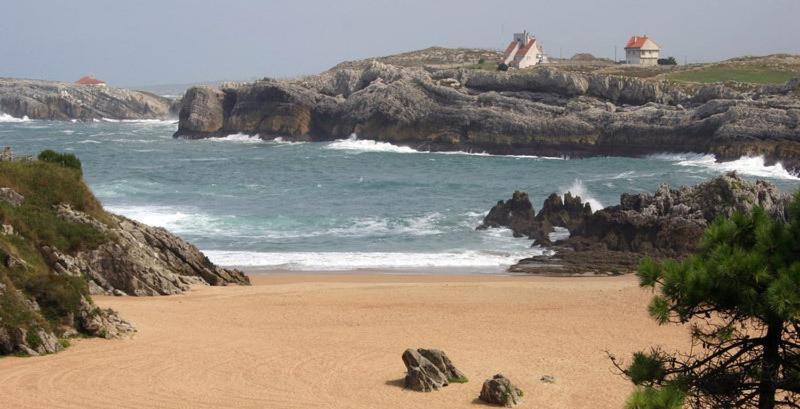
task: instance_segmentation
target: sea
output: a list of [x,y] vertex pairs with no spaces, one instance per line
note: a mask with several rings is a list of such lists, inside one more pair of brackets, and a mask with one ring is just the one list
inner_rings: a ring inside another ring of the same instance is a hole
[[498,273],[521,258],[548,252],[529,239],[516,238],[506,229],[475,230],[487,212],[499,200],[509,198],[516,189],[528,192],[537,210],[549,194],[571,192],[589,202],[594,210],[617,204],[621,193],[653,192],[664,182],[674,187],[700,182],[733,169],[749,179],[766,179],[788,192],[800,189],[800,179],[778,164],[767,166],[762,157],[749,157],[718,164],[713,156],[692,153],[651,155],[643,158],[603,157],[576,159],[562,157],[498,156],[477,152],[424,152],[383,142],[351,138],[327,142],[296,143],[279,138],[268,140],[241,134],[204,140],[173,139],[178,122],[157,120],[73,122],[40,121],[0,114],[0,146],[11,146],[17,155],[34,155],[45,149],[74,153],[81,159],[86,181],[107,210],[155,226],[161,226],[195,244],[215,263],[254,270],[289,271],[348,271],[357,270]]

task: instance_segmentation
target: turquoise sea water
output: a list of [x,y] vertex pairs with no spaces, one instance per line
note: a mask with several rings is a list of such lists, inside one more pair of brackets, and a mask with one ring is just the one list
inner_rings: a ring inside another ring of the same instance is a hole
[[238,135],[208,140],[190,141],[171,138],[178,125],[172,121],[111,122],[80,123],[16,120],[0,114],[0,145],[11,145],[17,154],[35,154],[44,149],[73,152],[81,158],[87,182],[108,210],[154,225],[163,226],[197,245],[215,262],[226,265],[297,270],[337,270],[367,268],[427,269],[432,268],[495,272],[521,258],[543,252],[526,239],[513,239],[507,230],[474,231],[476,225],[497,200],[508,198],[515,189],[528,191],[537,209],[549,193],[571,191],[591,201],[594,207],[617,204],[621,193],[653,191],[663,182],[673,185],[692,184],[734,168],[749,178],[766,178],[788,191],[800,188],[800,180],[778,166],[765,166],[761,158],[746,158],[723,164],[714,163],[713,157],[693,154],[656,155],[641,159],[608,157],[574,160],[556,158],[508,157],[458,153],[426,153],[382,143],[353,139],[324,143],[287,143]]

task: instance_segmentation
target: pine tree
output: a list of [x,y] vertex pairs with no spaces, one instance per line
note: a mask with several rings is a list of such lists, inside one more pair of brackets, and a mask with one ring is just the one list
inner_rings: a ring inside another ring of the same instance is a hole
[[683,260],[643,261],[638,272],[641,287],[652,288],[655,294],[648,308],[650,314],[659,324],[676,323],[691,327],[692,347],[689,353],[669,353],[657,348],[634,354],[632,361],[626,368],[612,356],[612,362],[638,387],[627,403],[629,409],[680,408],[684,406],[716,408],[800,408],[800,191],[788,206],[785,221],[772,218],[760,207],[752,212],[715,220],[706,232],[697,253]]

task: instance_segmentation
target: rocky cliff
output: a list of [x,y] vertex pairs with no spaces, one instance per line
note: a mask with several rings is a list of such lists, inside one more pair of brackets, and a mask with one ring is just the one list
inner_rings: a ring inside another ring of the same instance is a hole
[[241,271],[216,267],[195,247],[163,229],[150,227],[104,211],[82,180],[79,161],[73,156],[52,152],[35,160],[0,160],[0,300],[0,354],[25,354],[32,355],[56,352],[66,345],[66,339],[79,334],[112,338],[135,331],[132,325],[112,311],[98,308],[92,301],[92,295],[105,294],[140,296],[180,294],[194,284],[205,285],[249,284],[248,278]]
[[580,157],[590,155],[638,155],[661,152],[691,152],[713,153],[720,159],[737,159],[744,155],[763,155],[770,161],[782,161],[789,169],[800,170],[800,78],[779,86],[741,87],[719,84],[701,86],[658,79],[575,72],[545,66],[530,70],[503,72],[459,68],[405,67],[376,62],[339,66],[322,74],[293,81],[264,80],[246,84],[231,84],[221,87],[199,87],[188,90],[182,103],[177,137],[198,138],[241,132],[269,138],[278,136],[306,140],[332,140],[355,134],[362,138],[381,140],[425,150],[475,150],[498,154],[529,154]]
[[95,85],[83,85],[52,81],[0,78],[0,112],[16,117],[28,117],[32,119],[61,120],[87,120],[104,118],[122,120],[149,119],[165,119],[176,116],[178,107],[174,101],[150,93]]
[[[660,186],[654,194],[622,194],[618,205],[605,208],[592,213],[587,204],[582,205],[579,197],[565,196],[563,203],[557,200],[558,195],[551,195],[535,220],[524,213],[507,211],[511,202],[517,209],[531,206],[527,194],[515,192],[511,200],[498,203],[488,214],[479,229],[488,226],[508,227],[515,231],[522,230],[524,235],[553,250],[554,255],[523,260],[509,270],[516,272],[581,274],[586,273],[619,273],[635,269],[642,257],[683,257],[696,250],[707,227],[718,216],[730,216],[736,212],[750,212],[756,207],[762,207],[775,219],[785,219],[790,196],[781,192],[773,185],[764,181],[748,182],[732,172],[696,185],[674,189],[667,185]],[[554,226],[568,228],[570,232],[569,238],[552,244],[545,238]],[[506,216],[499,219],[498,214]]]

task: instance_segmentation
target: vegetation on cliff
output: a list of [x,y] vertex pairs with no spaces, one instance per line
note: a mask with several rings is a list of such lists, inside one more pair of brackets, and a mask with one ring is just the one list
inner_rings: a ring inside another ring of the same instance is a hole
[[13,333],[23,331],[26,346],[36,352],[54,352],[42,347],[42,333],[62,336],[67,328],[76,327],[74,320],[80,314],[81,300],[90,300],[86,279],[79,277],[61,275],[52,269],[47,258],[40,250],[43,245],[53,246],[70,253],[94,248],[109,239],[91,226],[68,221],[59,217],[53,206],[64,203],[102,220],[110,219],[84,183],[79,169],[45,161],[0,161],[0,186],[11,189],[25,198],[19,206],[6,201],[0,201],[0,220],[5,227],[0,237],[0,353],[26,352],[12,349]]
[[133,327],[110,310],[103,310],[93,305],[91,294],[140,295],[161,295],[182,293],[192,284],[221,285],[250,283],[241,271],[221,268],[211,263],[197,248],[164,230],[144,225],[106,212],[83,181],[80,160],[73,155],[44,150],[36,160],[13,160],[0,162],[0,355],[13,353],[33,355],[56,352],[64,346],[58,339],[80,334],[112,338],[134,331]]
[[656,292],[647,310],[659,324],[674,323],[691,326],[693,347],[688,354],[671,354],[658,349],[635,354],[632,363],[622,371],[639,387],[629,402],[628,408],[681,408],[684,399],[694,407],[720,407],[753,408],[798,407],[800,401],[800,267],[800,192],[788,206],[788,219],[775,218],[762,208],[718,218],[704,234],[698,253],[680,261],[670,260],[659,262],[644,260],[639,271],[640,285]]

